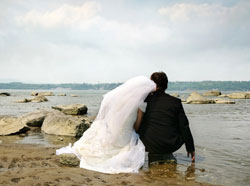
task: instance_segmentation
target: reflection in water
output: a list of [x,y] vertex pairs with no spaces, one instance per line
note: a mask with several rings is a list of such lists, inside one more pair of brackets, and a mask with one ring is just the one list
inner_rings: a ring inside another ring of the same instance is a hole
[[[159,178],[158,179],[182,177],[184,176],[185,180],[195,180],[196,175],[195,174],[196,170],[200,170],[195,168],[195,163],[191,163],[191,164],[192,165],[188,166],[172,163],[167,163],[165,164],[151,165],[148,169],[144,169],[145,173],[149,178],[155,179]],[[180,166],[183,170],[184,167],[184,171],[180,171]],[[201,170],[199,171],[203,171],[205,170]]]
[[192,164],[188,167],[187,168],[185,172],[185,179],[187,180],[191,180],[195,179],[195,163],[190,163]]
[[170,164],[162,164],[154,165],[150,166],[147,172],[145,173],[147,173],[149,177],[156,178],[154,177],[163,178],[176,178],[178,174],[177,169],[177,164],[173,163],[168,163]]
[[74,144],[73,143],[78,139],[74,137],[63,136],[59,136],[46,134],[43,132],[42,132],[40,128],[33,127],[32,129],[25,134],[4,136],[0,136],[0,143],[7,144],[15,143],[28,144],[35,144],[45,146],[49,146],[47,147],[54,146],[66,146],[70,143]]

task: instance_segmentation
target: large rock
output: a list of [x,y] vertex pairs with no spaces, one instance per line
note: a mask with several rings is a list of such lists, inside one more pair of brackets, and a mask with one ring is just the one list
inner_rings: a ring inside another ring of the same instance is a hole
[[64,165],[69,166],[79,166],[80,162],[80,161],[76,156],[76,155],[68,153],[69,154],[63,154],[59,155],[59,162]]
[[91,116],[83,115],[85,116],[79,115],[77,115],[73,117],[76,117],[84,121],[85,123],[86,124],[90,126],[94,121],[96,117],[97,116]]
[[73,116],[62,114],[64,113],[60,113],[58,114],[49,114],[45,119],[42,126],[42,131],[43,131],[48,134],[61,135],[68,136],[72,136],[76,137],[78,136],[82,136],[83,132],[89,128],[89,125],[84,122],[86,121]]
[[222,94],[217,97],[228,97],[228,94]]
[[32,102],[35,103],[45,102],[49,100],[44,96],[39,95],[29,100]]
[[203,96],[217,96],[221,95],[221,92],[218,90],[210,90],[212,91],[208,91],[204,93],[203,92]]
[[31,96],[54,96],[54,93],[52,92],[34,92],[34,90],[31,94]]
[[55,114],[57,113],[61,114],[60,113],[59,111],[52,110],[53,109],[49,110],[39,110],[29,113],[23,115],[19,117],[19,120],[25,124],[26,125],[32,127],[41,127],[45,118],[48,114],[53,114],[51,113]]
[[25,98],[21,100],[16,100],[17,103],[26,103],[31,102],[36,103],[45,102],[49,100],[44,96],[36,96],[33,98],[29,99]]
[[193,93],[192,92],[188,98],[187,97],[186,103],[189,104],[210,104],[215,103],[214,100],[211,100],[207,99],[199,94],[200,93],[194,92]]
[[67,115],[81,115],[86,114],[88,109],[86,105],[82,104],[73,104],[71,105],[64,105],[52,106],[52,108],[60,111]]
[[222,99],[216,99],[214,100],[216,104],[235,104],[235,102],[230,100]]
[[16,117],[8,116],[0,116],[0,135],[7,135],[20,133],[24,133],[29,130],[29,128],[17,118]]
[[0,92],[0,96],[10,96],[10,93],[4,92]]
[[236,93],[232,93],[228,95],[229,98],[234,99],[250,99],[250,93],[246,92],[234,92]]

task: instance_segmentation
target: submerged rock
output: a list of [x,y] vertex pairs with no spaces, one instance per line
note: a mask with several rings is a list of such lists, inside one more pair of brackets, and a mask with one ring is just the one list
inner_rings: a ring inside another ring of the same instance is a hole
[[174,93],[169,95],[171,95],[171,96],[179,98],[177,97],[181,96],[177,93]]
[[20,133],[24,133],[28,131],[29,129],[25,124],[21,122],[18,118],[10,116],[0,116],[0,135],[7,135]]
[[31,96],[54,96],[54,93],[52,92],[34,92],[34,90],[31,94]]
[[59,162],[64,165],[69,166],[79,166],[80,162],[80,160],[73,154],[62,154],[60,155],[59,156]]
[[30,102],[30,100],[26,98],[25,98],[21,100],[16,100],[17,103],[25,103]]
[[217,97],[228,97],[228,94],[222,94]]
[[216,104],[235,104],[235,102],[230,100],[220,99],[216,99],[214,100]]
[[221,92],[218,90],[210,90],[212,91],[208,91],[204,93],[203,92],[203,96],[217,96],[221,95]]
[[89,128],[89,124],[85,123],[85,120],[69,115],[66,115],[62,113],[56,114],[49,114],[45,119],[42,126],[42,131],[43,131],[48,134],[61,135],[68,136],[72,136],[77,137],[82,136],[83,132]]
[[64,94],[58,94],[58,96],[66,96],[65,92]]
[[197,92],[193,92],[193,94],[192,92],[188,98],[187,97],[186,103],[189,104],[212,104],[216,102],[213,100],[206,99],[206,98],[202,96],[198,93]]
[[73,104],[71,105],[64,105],[52,106],[52,108],[60,111],[67,115],[81,115],[86,114],[88,109],[86,105],[82,104]]
[[234,92],[236,93],[232,93],[228,95],[229,98],[234,99],[250,99],[250,93],[248,92]]
[[10,93],[4,92],[0,92],[0,96],[10,96]]

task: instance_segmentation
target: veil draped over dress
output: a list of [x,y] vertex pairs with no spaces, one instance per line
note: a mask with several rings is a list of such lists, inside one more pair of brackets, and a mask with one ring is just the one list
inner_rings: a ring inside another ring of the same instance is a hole
[[80,160],[80,167],[83,168],[100,172],[113,174],[116,173],[137,173],[144,163],[145,157],[145,148],[135,131],[133,127],[136,120],[138,109],[143,103],[148,94],[156,89],[155,83],[146,77],[142,76],[138,76],[127,81],[123,84],[104,95],[98,114],[96,118],[89,129],[85,131],[82,137],[72,146],[70,145],[57,150],[56,153],[57,155],[65,153],[74,153]]

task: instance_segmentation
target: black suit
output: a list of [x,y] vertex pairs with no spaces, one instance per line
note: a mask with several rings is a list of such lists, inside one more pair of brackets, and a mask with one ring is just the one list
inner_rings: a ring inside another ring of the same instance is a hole
[[139,130],[140,137],[146,148],[146,151],[150,153],[164,154],[171,153],[177,150],[185,143],[188,152],[192,152],[195,150],[194,145],[193,138],[189,127],[189,123],[182,106],[181,100],[169,95],[164,92],[159,90],[151,94],[146,98],[147,106],[140,129]]

